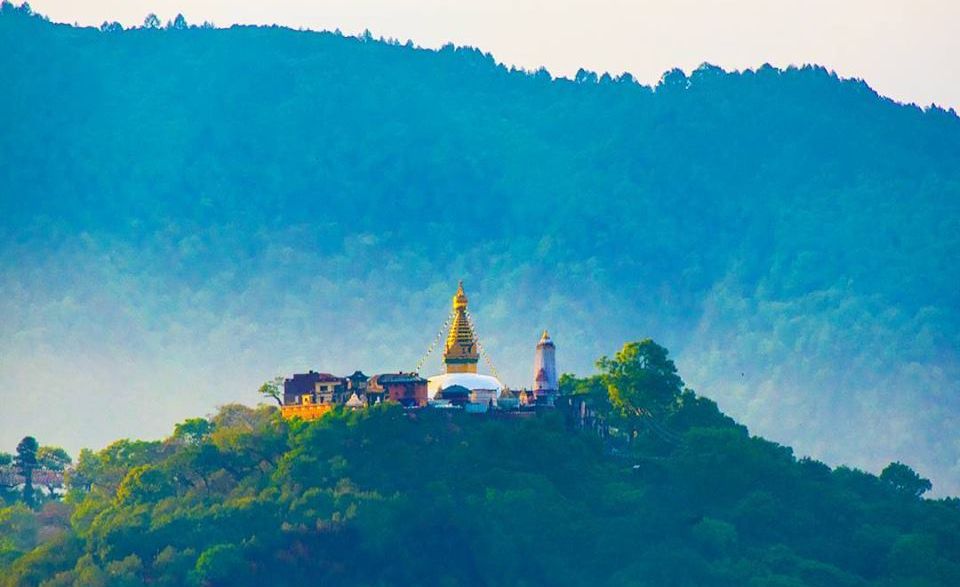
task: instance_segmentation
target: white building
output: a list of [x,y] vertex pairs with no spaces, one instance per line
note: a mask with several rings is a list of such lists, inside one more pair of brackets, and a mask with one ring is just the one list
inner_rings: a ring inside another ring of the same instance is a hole
[[555,359],[555,346],[548,333],[545,329],[537,345],[534,362],[534,381],[533,390],[538,404],[553,405],[559,390]]

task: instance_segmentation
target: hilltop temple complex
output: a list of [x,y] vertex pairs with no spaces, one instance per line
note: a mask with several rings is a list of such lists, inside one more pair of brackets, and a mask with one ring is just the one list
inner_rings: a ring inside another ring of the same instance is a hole
[[502,412],[528,412],[537,408],[553,407],[559,392],[555,358],[555,345],[545,330],[535,348],[532,387],[511,391],[497,376],[478,373],[478,366],[483,350],[475,332],[468,310],[468,300],[461,281],[452,299],[452,310],[442,358],[444,372],[425,379],[417,371],[379,374],[369,377],[359,371],[347,376],[339,377],[329,373],[311,371],[294,375],[284,380],[282,414],[286,418],[317,419],[339,405],[349,408],[360,408],[388,401],[397,403],[407,408],[458,409],[473,413]]

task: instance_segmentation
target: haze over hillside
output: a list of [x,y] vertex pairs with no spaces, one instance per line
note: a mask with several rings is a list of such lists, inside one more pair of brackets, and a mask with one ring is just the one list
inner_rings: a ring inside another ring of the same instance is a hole
[[687,382],[756,432],[831,463],[846,462],[876,471],[892,460],[908,461],[942,493],[960,493],[960,386],[960,119],[952,113],[900,105],[879,96],[862,82],[844,81],[819,68],[727,72],[705,65],[690,76],[669,72],[656,88],[585,72],[572,81],[506,69],[478,50],[448,47],[435,52],[365,39],[276,28],[101,31],[52,24],[5,7],[0,17],[0,66],[6,86],[0,100],[0,374],[0,446],[11,447],[28,432],[47,444],[94,447],[120,436],[160,436],[176,421],[234,400],[254,402],[256,385],[274,375],[313,367],[338,372],[411,369],[440,328],[458,278],[466,281],[479,334],[508,384],[527,385],[539,328],[551,328],[561,370],[588,374],[595,357],[616,350],[609,343],[654,336],[673,351]]

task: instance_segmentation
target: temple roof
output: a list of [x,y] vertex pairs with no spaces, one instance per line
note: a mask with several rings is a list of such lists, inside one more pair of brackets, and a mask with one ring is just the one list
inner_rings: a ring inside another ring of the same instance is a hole
[[426,379],[424,379],[415,373],[389,373],[376,376],[377,382],[382,385],[385,384],[403,384],[410,383],[419,384],[426,383]]

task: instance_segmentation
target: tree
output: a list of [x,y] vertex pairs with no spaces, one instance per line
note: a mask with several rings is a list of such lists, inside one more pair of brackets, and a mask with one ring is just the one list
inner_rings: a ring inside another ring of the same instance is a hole
[[678,407],[678,399],[684,386],[673,362],[669,359],[667,349],[649,339],[638,342],[627,343],[612,358],[602,357],[597,363],[603,382],[606,386],[612,407],[625,417],[631,430],[631,439],[643,425],[663,437],[673,436],[663,427],[663,419],[673,413]]
[[258,390],[259,393],[265,397],[269,397],[276,401],[279,406],[283,405],[282,397],[283,395],[283,377],[275,377],[275,378],[264,383]]
[[213,430],[213,424],[205,418],[191,418],[175,425],[174,434],[174,438],[180,439],[189,444],[197,444]]
[[145,18],[143,24],[143,28],[148,29],[158,29],[161,27],[161,23],[159,19],[156,14],[150,12]]
[[151,441],[132,441],[124,439],[116,441],[97,453],[85,449],[80,452],[76,466],[70,469],[65,477],[71,494],[80,499],[84,494],[92,492],[102,495],[109,495],[113,494],[130,469],[136,466],[146,464],[157,458],[163,451],[163,443]]
[[612,358],[603,357],[596,363],[602,374],[602,378],[607,387],[611,404],[626,414],[662,416],[673,411],[684,386],[673,361],[669,359],[667,349],[657,344],[651,339],[628,343]]
[[607,416],[612,411],[606,385],[601,376],[595,375],[584,378],[577,378],[574,374],[565,373],[560,376],[558,383],[561,395],[574,395],[588,398],[588,405],[595,411]]
[[692,534],[699,546],[713,555],[724,555],[733,549],[738,539],[737,531],[735,526],[724,521],[705,517],[693,527]]
[[37,452],[37,459],[40,476],[36,481],[45,485],[48,497],[57,500],[60,496],[57,490],[63,488],[64,482],[64,472],[72,463],[72,459],[63,448],[51,446],[41,446]]
[[171,28],[175,30],[184,30],[188,28],[188,25],[183,15],[178,13],[174,19],[172,23],[168,28]]
[[16,496],[13,490],[19,483],[19,479],[12,465],[13,461],[13,455],[4,452],[0,452],[0,503],[6,502],[11,502],[16,500]]
[[663,89],[670,90],[677,90],[684,89],[688,86],[689,82],[688,78],[682,70],[678,68],[675,68],[663,74],[656,87],[658,91]]
[[136,503],[148,501],[155,501],[170,495],[172,491],[171,483],[162,470],[152,465],[142,465],[131,468],[116,491],[116,497],[119,502],[126,503]]
[[237,569],[243,565],[243,558],[240,550],[235,544],[217,544],[205,550],[198,558],[195,568],[195,576],[204,584],[229,584],[229,578],[236,575]]
[[20,474],[24,478],[23,501],[30,507],[35,506],[33,482],[33,472],[38,466],[37,454],[39,447],[35,438],[28,436],[23,438],[16,448],[16,455],[14,458],[14,463]]
[[581,68],[576,72],[574,81],[579,84],[594,84],[598,83],[598,77],[596,73],[592,71]]
[[899,462],[895,462],[890,464],[881,472],[880,479],[892,486],[898,491],[910,496],[919,498],[921,496],[932,488],[932,484],[929,480],[922,477],[908,466]]
[[41,446],[37,452],[37,459],[39,467],[53,471],[62,472],[72,464],[72,459],[66,451],[62,447],[48,446]]
[[552,77],[549,71],[545,67],[541,66],[533,74],[534,78],[539,80],[548,82],[552,80]]
[[6,550],[25,551],[36,547],[40,524],[37,515],[22,504],[15,504],[11,507],[5,508],[0,507],[0,555]]
[[89,449],[81,449],[77,461],[77,465],[65,473],[65,484],[70,492],[75,494],[77,498],[91,490],[94,480],[96,472],[98,472],[99,459],[97,455]]

